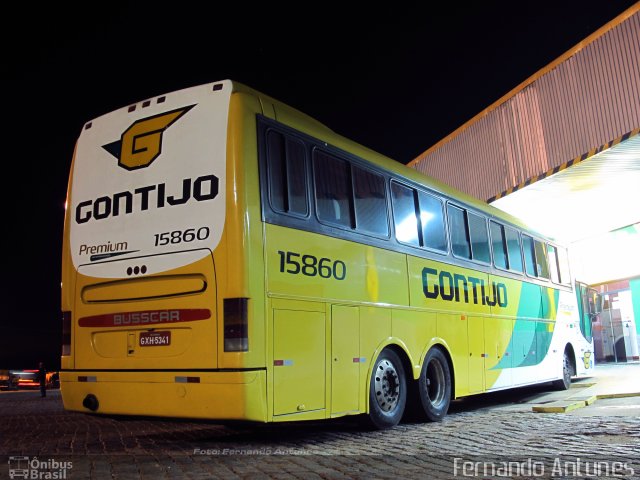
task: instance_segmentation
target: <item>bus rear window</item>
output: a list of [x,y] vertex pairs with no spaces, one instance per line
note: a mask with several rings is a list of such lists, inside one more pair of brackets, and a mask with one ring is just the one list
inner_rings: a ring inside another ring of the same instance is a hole
[[268,158],[268,173],[270,200],[272,208],[279,212],[297,214],[305,217],[308,213],[305,160],[305,148],[301,142],[287,137],[277,131],[270,131],[267,138]]

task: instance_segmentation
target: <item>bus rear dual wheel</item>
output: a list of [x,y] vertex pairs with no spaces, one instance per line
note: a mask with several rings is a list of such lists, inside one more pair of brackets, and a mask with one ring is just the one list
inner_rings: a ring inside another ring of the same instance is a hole
[[[370,382],[369,409],[368,421],[376,428],[381,429],[390,428],[398,424],[403,416],[407,400],[407,381],[401,359],[393,350],[388,348],[383,350],[375,362]],[[449,406],[451,394],[451,377],[447,360],[441,349],[433,348],[426,354],[418,384],[419,403],[421,407],[418,415],[422,419],[430,421],[440,421],[446,414]]]

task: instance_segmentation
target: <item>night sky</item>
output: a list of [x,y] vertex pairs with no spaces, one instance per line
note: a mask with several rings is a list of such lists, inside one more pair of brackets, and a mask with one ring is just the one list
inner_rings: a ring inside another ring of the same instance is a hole
[[470,6],[441,2],[364,2],[345,11],[346,2],[301,2],[295,12],[270,2],[221,7],[222,2],[173,1],[170,8],[159,2],[91,2],[86,11],[60,2],[3,7],[0,66],[3,97],[3,238],[4,264],[3,295],[4,312],[0,317],[0,368],[33,368],[43,359],[51,370],[59,367],[60,342],[60,260],[67,177],[76,139],[84,122],[122,106],[182,88],[223,79],[234,79],[276,98],[320,120],[335,131],[405,164],[635,3],[631,1],[550,1],[530,2],[499,1],[475,2]]

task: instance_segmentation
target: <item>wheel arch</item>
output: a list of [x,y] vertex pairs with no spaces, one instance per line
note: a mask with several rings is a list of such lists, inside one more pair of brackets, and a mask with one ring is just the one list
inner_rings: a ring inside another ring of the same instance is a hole
[[[376,361],[382,352],[387,348],[394,351],[397,354],[401,361],[405,376],[406,383],[415,381],[414,376],[413,360],[406,345],[400,340],[396,338],[390,338],[379,345],[373,353],[367,370],[366,383],[366,398],[369,398],[370,390],[370,384],[369,379],[371,378]],[[367,414],[369,410],[369,406],[367,402],[366,410]]]
[[572,368],[573,373],[574,377],[577,373],[577,363],[575,350],[571,342],[567,342],[563,350],[563,354],[568,353]]

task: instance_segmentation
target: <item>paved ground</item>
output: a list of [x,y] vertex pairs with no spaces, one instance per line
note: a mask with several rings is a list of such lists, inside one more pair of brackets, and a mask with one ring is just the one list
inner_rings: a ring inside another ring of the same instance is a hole
[[551,403],[597,389],[630,393],[640,376],[640,365],[634,364],[608,371],[602,368],[594,378],[581,380],[568,392],[550,392],[542,386],[474,397],[453,403],[449,414],[442,423],[404,423],[389,431],[366,431],[350,420],[276,425],[222,425],[208,422],[176,421],[147,418],[102,417],[63,411],[59,391],[52,391],[43,399],[34,391],[0,393],[0,478],[8,478],[11,472],[15,478],[124,479],[150,478],[309,479],[444,478],[640,478],[640,417],[637,412],[640,396],[604,399],[568,413],[535,413],[531,407]]

